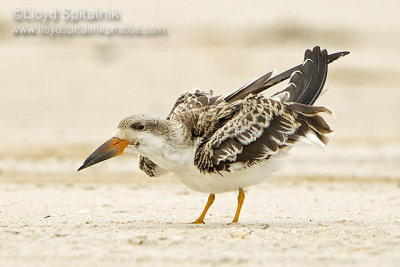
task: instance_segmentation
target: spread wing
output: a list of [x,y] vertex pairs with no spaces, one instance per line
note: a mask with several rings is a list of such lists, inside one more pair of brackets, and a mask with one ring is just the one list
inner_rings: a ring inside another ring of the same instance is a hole
[[[315,47],[312,51],[308,49],[305,53],[304,63],[292,74],[289,84],[284,90],[276,94],[270,99],[252,93],[259,91],[259,85],[252,86],[255,82],[246,87],[252,92],[243,99],[239,99],[229,104],[225,101],[226,107],[219,114],[211,128],[202,139],[195,153],[195,163],[201,172],[211,172],[230,171],[234,169],[247,167],[270,158],[278,153],[280,149],[293,144],[299,140],[303,139],[323,145],[327,143],[328,139],[325,135],[332,132],[328,125],[319,114],[323,112],[330,112],[327,108],[311,106],[318,97],[325,83],[327,72],[328,57],[326,49],[321,51],[319,47]],[[265,79],[269,79],[270,73],[259,83],[265,83]],[[239,94],[243,94],[247,90],[243,89]]]
[[195,153],[195,164],[201,172],[213,172],[230,171],[239,168],[245,168],[268,159],[278,153],[280,149],[293,144],[299,140],[304,138],[308,139],[312,142],[323,144],[329,140],[324,135],[333,132],[319,114],[325,112],[330,112],[326,108],[311,106],[295,103],[287,104],[260,96],[256,96],[250,95],[242,101],[238,101],[228,106],[222,111],[211,129],[202,139]]
[[[299,71],[304,70],[304,64],[308,59],[315,60],[316,63],[320,62],[324,64],[325,59],[327,64],[331,63],[340,58],[349,54],[350,52],[347,51],[339,52],[327,55],[326,50],[322,51],[324,59],[321,60],[321,51],[320,47],[316,46],[312,50],[306,50],[303,64],[294,67],[290,69],[279,74],[273,76],[273,72],[268,73],[253,81],[243,86],[227,96],[223,99],[229,103],[242,99],[251,94],[257,94],[287,79],[292,77],[292,74]],[[309,63],[306,64],[310,65]]]

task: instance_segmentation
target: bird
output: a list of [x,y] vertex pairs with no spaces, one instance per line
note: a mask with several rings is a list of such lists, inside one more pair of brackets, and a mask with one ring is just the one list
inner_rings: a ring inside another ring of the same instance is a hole
[[[350,53],[347,51],[328,54],[326,50],[316,46],[305,51],[303,63],[277,75],[272,71],[248,83],[226,96],[219,95],[215,96],[212,91],[207,92],[198,90],[182,94],[176,101],[171,111],[165,119],[145,114],[137,114],[123,118],[118,125],[112,137],[87,157],[78,171],[100,162],[119,155],[126,151],[135,153],[139,158],[139,168],[150,177],[158,177],[168,172],[172,173],[184,184],[192,190],[209,194],[205,208],[193,224],[204,224],[206,213],[215,200],[215,194],[238,190],[238,199],[236,212],[231,223],[238,223],[240,214],[245,197],[244,189],[260,182],[272,176],[282,163],[282,159],[295,144],[303,142],[325,147],[329,141],[328,136],[333,130],[321,115],[333,113],[326,107],[313,105],[322,92],[327,76],[328,64]],[[268,97],[261,93],[273,86],[289,78],[287,86],[282,90],[272,94]]]

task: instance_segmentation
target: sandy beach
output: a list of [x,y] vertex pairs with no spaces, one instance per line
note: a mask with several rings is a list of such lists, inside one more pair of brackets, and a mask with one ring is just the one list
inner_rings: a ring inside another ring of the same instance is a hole
[[34,266],[47,266],[94,265],[98,266],[143,264],[161,266],[190,264],[195,266],[234,265],[242,266],[257,265],[281,265],[315,266],[326,265],[395,266],[400,259],[400,202],[398,197],[400,193],[400,183],[391,181],[381,182],[371,181],[367,182],[351,181],[343,183],[329,181],[295,180],[274,180],[248,190],[240,225],[227,225],[231,220],[235,210],[236,193],[218,194],[204,225],[192,225],[187,223],[197,217],[205,201],[205,195],[195,193],[174,182],[151,184],[86,184],[30,185],[2,184],[1,189],[2,200],[1,243],[1,266],[27,265]]
[[[183,4],[177,1],[157,2],[119,2],[72,1],[56,4],[46,0],[37,1],[33,7],[31,1],[3,1],[0,11],[0,125],[0,266],[188,266],[398,266],[400,261],[400,121],[400,89],[400,21],[398,17],[399,4],[395,2],[349,1],[341,0],[331,4],[308,0],[288,5],[283,3],[210,1]],[[179,94],[197,88],[225,95],[273,68],[283,71],[302,62],[304,50],[317,45],[327,48],[330,53],[347,50],[352,54],[330,65],[326,86],[329,90],[315,103],[333,109],[334,116],[326,118],[336,131],[327,148],[300,146],[292,150],[281,171],[261,184],[248,188],[239,224],[229,226],[236,208],[237,192],[219,194],[205,219],[206,225],[188,224],[200,215],[208,195],[192,192],[171,175],[155,179],[149,178],[139,171],[136,157],[126,154],[79,172],[75,171],[88,155],[111,136],[120,119],[131,114],[144,112],[165,118]],[[12,34],[13,27],[43,25],[37,22],[17,22],[12,16],[14,8],[34,8],[38,10],[67,7],[92,10],[113,8],[121,13],[121,21],[103,23],[143,27],[165,27],[167,35],[147,37],[76,37],[17,36]]]

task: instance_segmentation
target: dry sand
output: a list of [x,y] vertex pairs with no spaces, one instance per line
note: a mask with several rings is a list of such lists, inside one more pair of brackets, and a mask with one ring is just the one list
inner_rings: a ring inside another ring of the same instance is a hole
[[206,195],[194,193],[183,186],[169,183],[146,185],[87,184],[67,185],[26,185],[4,184],[0,187],[2,197],[0,262],[1,266],[32,265],[64,266],[77,265],[134,265],[141,264],[162,266],[179,264],[204,265],[281,265],[319,266],[323,265],[396,266],[400,260],[400,184],[391,182],[318,182],[306,180],[273,181],[248,189],[240,225],[225,225],[233,218],[236,202],[236,193],[219,194],[207,217],[205,225],[193,225],[187,224],[198,216],[206,199]]
[[[35,1],[2,1],[0,12],[0,148],[0,266],[34,266],[189,265],[338,266],[347,265],[370,266],[400,266],[400,104],[400,38],[399,3],[395,1],[338,1],[326,2],[307,0],[290,3],[257,1],[200,1],[184,4],[180,1],[111,1],[75,0],[64,3],[45,0]],[[327,149],[300,147],[293,150],[285,168],[273,179],[248,189],[239,225],[229,225],[236,208],[236,193],[218,194],[204,225],[189,225],[201,212],[208,196],[192,192],[171,177],[151,180],[138,171],[137,158],[124,155],[79,173],[74,172],[89,153],[110,136],[121,117],[135,113],[148,113],[165,116],[180,93],[196,87],[226,94],[252,79],[274,68],[282,71],[301,62],[304,50],[318,44],[331,52],[350,50],[352,54],[330,65],[326,87],[331,89],[316,103],[333,108],[336,118],[327,118],[337,131]],[[162,26],[168,29],[168,36],[156,38],[17,38],[9,32],[15,22],[10,18],[13,7],[46,9],[67,7],[97,9],[114,8],[122,12],[121,24],[137,26]]]

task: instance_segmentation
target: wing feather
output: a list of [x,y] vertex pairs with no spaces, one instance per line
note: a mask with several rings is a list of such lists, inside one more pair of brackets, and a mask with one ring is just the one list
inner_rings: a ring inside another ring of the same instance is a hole
[[195,163],[202,172],[214,172],[224,170],[229,170],[230,164],[238,162],[244,163],[247,167],[259,161],[264,160],[277,153],[279,148],[286,145],[287,136],[296,131],[296,125],[294,117],[291,110],[287,109],[283,103],[278,102],[259,96],[255,96],[251,95],[242,101],[233,105],[226,106],[226,113],[221,116],[207,135],[202,140],[196,151],[195,158]]
[[288,86],[283,90],[273,95],[276,98],[281,98],[282,101],[293,102],[310,105],[314,103],[320,94],[326,81],[328,66],[328,57],[327,52],[325,49],[321,51],[319,47],[315,47],[312,51],[308,49],[305,53],[304,61],[299,69],[291,74]]
[[[267,77],[270,73],[268,73],[260,78],[255,80],[254,82],[258,81],[257,87],[255,83],[246,84],[248,85],[243,86],[234,92],[223,98],[229,103],[242,99],[251,94],[257,94],[289,78],[291,78],[293,73],[298,71],[303,68],[303,64],[299,65],[279,74],[271,77],[265,80],[262,80],[263,77]],[[345,51],[341,52],[330,54],[325,56],[327,64],[328,64],[340,58],[349,54],[351,52]],[[313,51],[321,49],[317,46],[313,48]],[[265,83],[260,83],[262,81]]]
[[[230,171],[232,163],[241,163],[244,168],[249,167],[260,162],[267,160],[279,153],[280,149],[292,145],[298,141],[303,140],[324,144],[328,142],[326,135],[333,131],[321,116],[321,112],[328,112],[326,108],[310,106],[304,109],[303,105],[295,103],[284,103],[259,96],[250,95],[243,100],[239,101],[227,106],[211,129],[202,139],[195,153],[195,164],[202,173],[213,172]],[[306,116],[300,112],[305,110]]]

